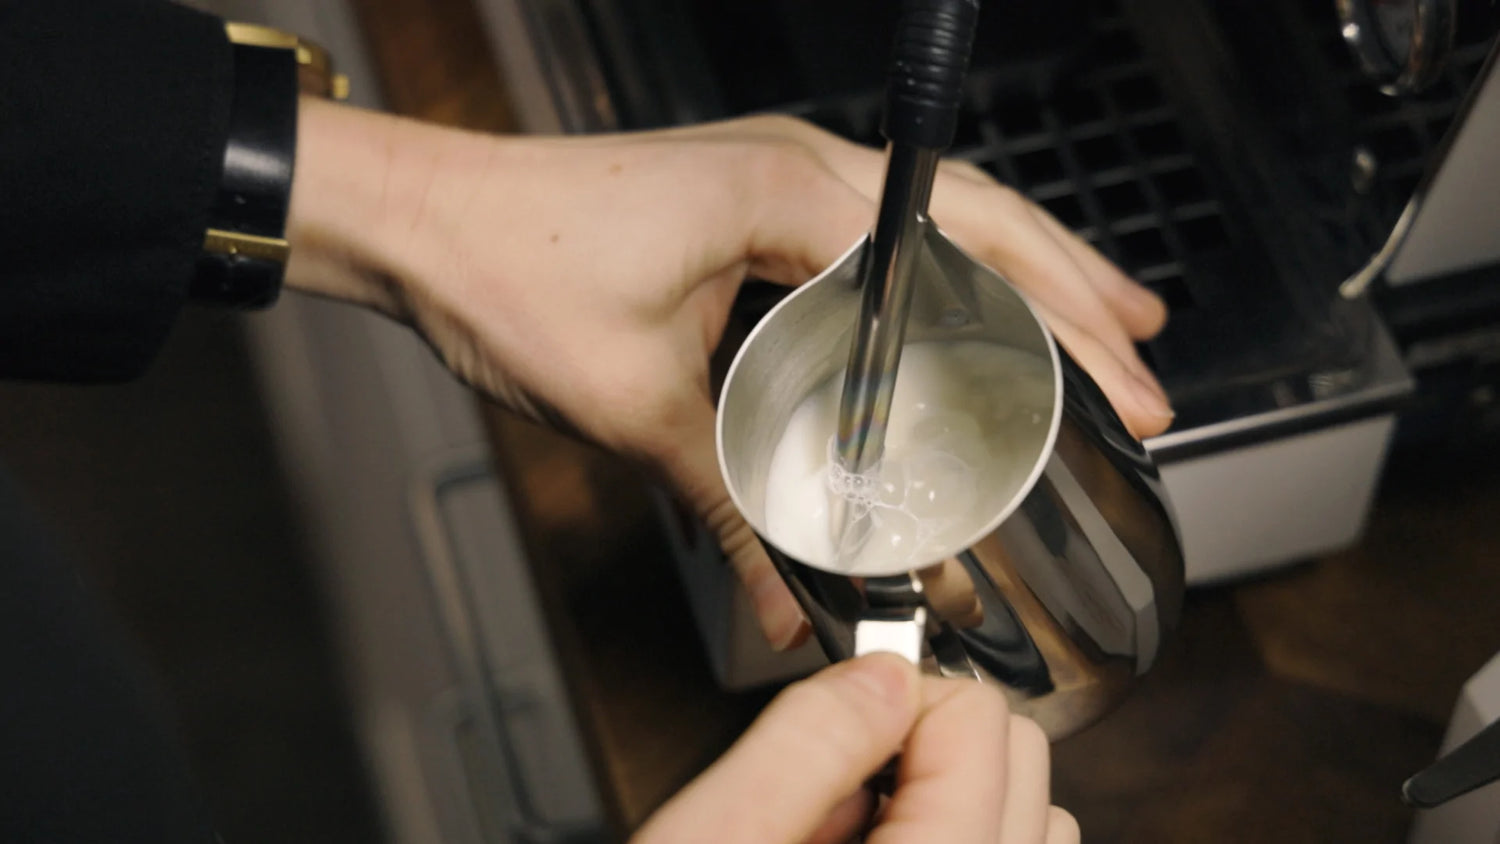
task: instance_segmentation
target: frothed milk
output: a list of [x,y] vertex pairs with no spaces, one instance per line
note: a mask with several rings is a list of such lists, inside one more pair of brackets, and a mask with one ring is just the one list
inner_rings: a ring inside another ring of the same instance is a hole
[[[766,485],[765,525],[768,538],[785,552],[809,564],[849,574],[883,574],[937,561],[936,555],[951,551],[1009,502],[1028,477],[1048,437],[1053,410],[1054,386],[1049,361],[1031,353],[981,341],[914,343],[903,350],[881,462],[864,475],[853,475],[840,468],[834,443],[843,375],[841,371],[822,384],[794,411],[773,454]],[[833,545],[829,503],[834,496],[847,502],[854,519],[838,550]]]

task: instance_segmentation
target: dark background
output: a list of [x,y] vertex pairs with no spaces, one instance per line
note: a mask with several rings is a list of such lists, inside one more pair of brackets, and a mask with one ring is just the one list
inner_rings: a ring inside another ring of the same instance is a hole
[[141,381],[117,386],[57,386],[0,382],[0,458],[49,518],[55,536],[71,551],[90,586],[107,596],[121,623],[169,696],[225,842],[370,842],[378,840],[316,578],[277,459],[236,316],[193,309],[185,313],[158,361]]

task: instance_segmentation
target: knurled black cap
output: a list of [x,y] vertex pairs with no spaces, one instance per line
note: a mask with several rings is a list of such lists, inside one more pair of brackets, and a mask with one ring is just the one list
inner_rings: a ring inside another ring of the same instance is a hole
[[888,140],[930,149],[946,149],[953,140],[979,12],[978,0],[904,0],[897,26],[890,68],[882,131]]

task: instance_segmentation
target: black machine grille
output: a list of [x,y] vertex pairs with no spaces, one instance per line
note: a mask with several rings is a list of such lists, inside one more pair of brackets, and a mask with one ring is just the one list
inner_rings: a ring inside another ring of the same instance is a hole
[[[1157,290],[1176,312],[1193,306],[1194,298],[1186,279],[1191,271],[1190,255],[1229,250],[1231,242],[1223,211],[1185,139],[1180,118],[1122,16],[1097,14],[1090,20],[1095,35],[1084,66],[1070,76],[1066,90],[1019,97],[1007,86],[1002,99],[982,69],[975,74],[952,154],[973,162],[1043,206],[1142,282]],[[797,104],[786,109],[854,140],[879,146],[879,95],[869,94],[839,100]]]

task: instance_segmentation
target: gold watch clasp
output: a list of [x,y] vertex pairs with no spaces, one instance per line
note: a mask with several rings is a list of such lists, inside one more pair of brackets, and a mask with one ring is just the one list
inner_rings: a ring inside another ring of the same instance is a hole
[[290,252],[289,243],[285,239],[253,235],[239,232],[210,228],[206,230],[203,251],[232,256],[239,256],[268,261],[283,265],[287,262]]
[[294,34],[270,27],[239,22],[226,22],[225,27],[229,40],[237,44],[293,50],[298,64],[300,88],[304,93],[340,101],[347,99],[349,92],[349,81],[346,75],[334,72],[331,54],[318,43]]

